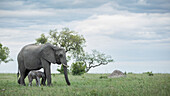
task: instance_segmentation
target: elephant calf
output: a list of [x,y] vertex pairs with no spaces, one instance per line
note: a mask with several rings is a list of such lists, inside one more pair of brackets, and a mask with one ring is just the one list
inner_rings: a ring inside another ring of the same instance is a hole
[[32,86],[32,83],[33,79],[36,79],[36,87],[37,85],[40,86],[40,78],[42,78],[41,83],[41,84],[45,85],[45,74],[43,72],[39,71],[30,71],[28,75],[29,85],[30,86]]

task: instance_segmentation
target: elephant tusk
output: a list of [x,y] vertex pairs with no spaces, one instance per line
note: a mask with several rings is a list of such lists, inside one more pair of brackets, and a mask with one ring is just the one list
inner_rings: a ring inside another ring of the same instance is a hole
[[64,66],[68,68],[69,66],[65,64],[61,64]]

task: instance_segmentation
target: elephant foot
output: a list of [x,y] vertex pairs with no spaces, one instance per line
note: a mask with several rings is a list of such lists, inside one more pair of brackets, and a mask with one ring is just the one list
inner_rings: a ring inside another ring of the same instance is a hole
[[24,83],[20,83],[20,85],[25,86],[27,85]]
[[52,86],[52,84],[47,84],[47,86]]
[[18,79],[18,84],[20,84],[20,81]]
[[18,84],[22,84],[20,82],[20,79],[18,79]]
[[21,78],[18,79],[18,84],[25,86],[26,86],[25,82],[23,83],[21,83]]

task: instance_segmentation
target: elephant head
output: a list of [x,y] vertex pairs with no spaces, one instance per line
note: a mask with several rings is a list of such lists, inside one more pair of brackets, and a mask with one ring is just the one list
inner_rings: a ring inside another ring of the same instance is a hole
[[64,73],[65,79],[67,84],[70,85],[70,83],[68,79],[67,68],[66,51],[65,53],[65,50],[62,48],[60,48],[56,46],[52,45],[48,43],[43,46],[45,47],[42,47],[42,52],[41,50],[42,58],[43,58],[49,62],[56,64],[56,63],[59,64],[63,64],[64,69]]

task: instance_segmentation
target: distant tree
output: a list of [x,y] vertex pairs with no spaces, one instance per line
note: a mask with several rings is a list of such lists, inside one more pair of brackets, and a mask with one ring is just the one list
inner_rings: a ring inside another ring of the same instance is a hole
[[58,32],[57,29],[53,30],[50,30],[49,34],[50,35],[46,37],[44,34],[41,34],[41,37],[36,39],[36,43],[39,44],[44,44],[48,42],[52,43],[54,45],[64,48],[66,51],[67,52],[71,54],[72,54],[73,57],[76,58],[78,54],[82,53],[83,51],[84,53],[83,47],[85,47],[85,42],[86,42],[85,38],[81,35],[80,36],[77,32],[73,31],[72,31],[68,28],[63,28],[62,31]]
[[105,54],[100,52],[96,50],[92,50],[92,53],[91,54],[87,53],[86,53],[79,55],[79,57],[78,61],[83,61],[86,66],[86,72],[87,72],[92,68],[98,67],[98,66],[102,65],[106,65],[111,62],[113,62],[113,59],[110,57],[112,56],[106,55]]
[[41,34],[41,37],[36,39],[36,44],[44,44],[48,42],[48,37],[44,37],[46,36],[43,34]]
[[0,42],[0,65],[1,63],[1,62],[5,62],[6,63],[10,61],[13,61],[13,59],[9,58],[9,54],[10,52],[8,47],[3,47],[3,46]]
[[85,73],[86,65],[85,66],[84,62],[74,62],[76,63],[72,63],[71,68],[72,75],[81,75]]

